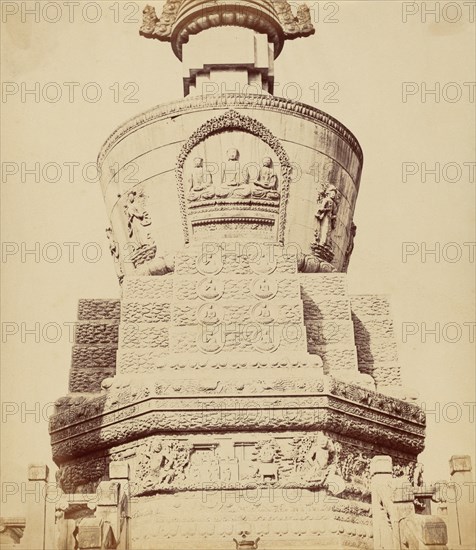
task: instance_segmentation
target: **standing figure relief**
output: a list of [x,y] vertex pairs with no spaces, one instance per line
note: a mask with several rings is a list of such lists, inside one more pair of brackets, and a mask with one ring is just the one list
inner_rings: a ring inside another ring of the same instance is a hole
[[153,243],[150,231],[151,222],[149,214],[138,200],[138,199],[143,197],[143,195],[139,195],[137,191],[130,191],[127,196],[127,200],[124,209],[127,217],[128,237],[135,248],[138,249],[145,247],[152,246]]
[[333,185],[329,185],[318,195],[318,205],[315,217],[317,222],[317,227],[315,233],[316,244],[320,246],[330,246],[330,239],[332,231],[335,229],[336,225],[338,205],[338,193],[337,188]]

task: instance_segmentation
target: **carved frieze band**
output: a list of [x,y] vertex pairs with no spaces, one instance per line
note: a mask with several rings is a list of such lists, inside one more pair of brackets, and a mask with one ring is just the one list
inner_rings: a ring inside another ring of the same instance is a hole
[[[424,433],[421,410],[414,406],[379,396],[381,404],[393,405],[394,411],[388,412],[378,409],[372,400],[370,406],[364,402],[355,403],[345,398],[332,397],[326,394],[282,396],[225,396],[193,397],[180,399],[153,397],[157,394],[155,388],[143,387],[110,395],[109,399],[116,398],[116,403],[96,402],[94,412],[84,403],[52,418],[50,427],[54,457],[59,461],[70,458],[79,452],[89,452],[94,449],[106,448],[160,432],[173,430],[185,433],[192,431],[210,432],[217,431],[234,431],[246,429],[253,425],[255,429],[268,430],[325,429],[348,436],[386,445],[392,448],[397,444],[399,449],[412,454],[418,454],[423,449]],[[411,418],[404,418],[403,409],[411,410]],[[369,399],[371,394],[365,393]]]

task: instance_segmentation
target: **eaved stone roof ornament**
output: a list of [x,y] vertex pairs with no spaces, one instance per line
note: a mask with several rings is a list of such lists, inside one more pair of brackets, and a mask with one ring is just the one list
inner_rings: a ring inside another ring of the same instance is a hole
[[244,27],[267,35],[275,47],[275,58],[281,51],[285,40],[313,35],[315,30],[312,24],[310,10],[306,4],[300,4],[295,16],[290,5],[286,0],[167,0],[163,6],[162,13],[158,16],[154,7],[147,4],[143,11],[143,24],[140,30],[140,34],[145,37],[171,42],[174,51],[178,58],[182,60],[182,45],[188,42],[190,36],[212,27],[227,26],[235,26]]

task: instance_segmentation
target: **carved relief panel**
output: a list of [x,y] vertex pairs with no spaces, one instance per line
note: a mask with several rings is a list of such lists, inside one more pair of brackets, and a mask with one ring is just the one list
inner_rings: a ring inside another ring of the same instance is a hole
[[188,490],[208,484],[220,483],[228,487],[285,486],[293,487],[324,488],[337,495],[347,489],[363,494],[368,491],[370,457],[354,450],[345,448],[323,432],[297,434],[284,434],[279,437],[260,436],[208,438],[201,436],[193,437],[186,440],[153,438],[139,448],[136,457],[135,475],[139,492]]
[[195,131],[184,145],[178,159],[176,174],[178,182],[185,237],[185,242],[218,236],[225,238],[248,238],[279,242],[283,241],[287,199],[291,172],[291,166],[287,155],[279,141],[264,125],[252,118],[233,111],[229,111],[223,115],[207,122]]

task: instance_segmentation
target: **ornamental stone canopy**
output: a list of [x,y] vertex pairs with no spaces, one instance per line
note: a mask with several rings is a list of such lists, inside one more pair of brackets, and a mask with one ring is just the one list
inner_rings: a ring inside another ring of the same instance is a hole
[[285,40],[308,36],[314,34],[315,30],[311,22],[310,11],[307,5],[303,4],[299,6],[295,15],[289,3],[285,0],[167,0],[159,17],[153,6],[147,5],[144,10],[144,20],[140,31],[141,35],[150,38],[171,42],[173,50],[178,58],[182,60],[182,46],[189,41],[190,36],[197,34],[209,28],[221,26],[233,26],[244,27],[267,35],[269,40],[274,46],[274,56],[277,58],[283,47]]

